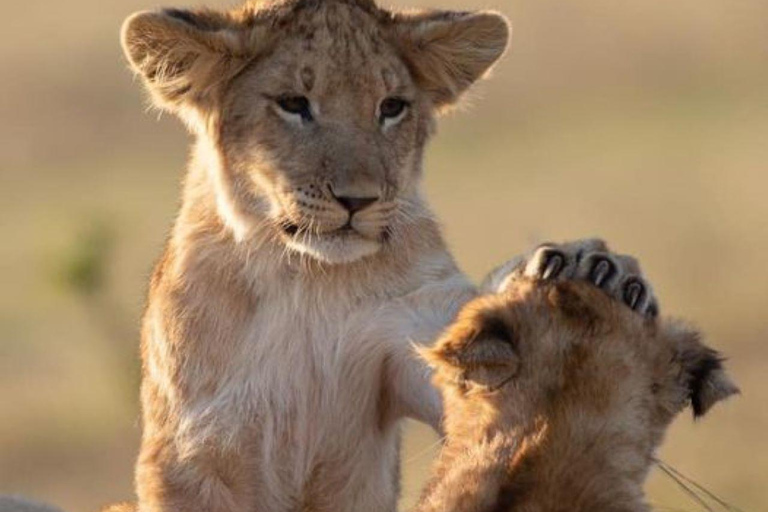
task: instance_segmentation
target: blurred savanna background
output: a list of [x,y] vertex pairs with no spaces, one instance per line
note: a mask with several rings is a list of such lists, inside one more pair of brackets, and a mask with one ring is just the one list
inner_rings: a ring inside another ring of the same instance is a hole
[[[723,350],[744,393],[696,424],[687,416],[680,419],[669,435],[660,457],[747,512],[768,512],[768,151],[768,2],[761,0],[391,0],[392,7],[496,8],[512,18],[516,32],[510,53],[464,108],[445,119],[428,155],[426,188],[460,264],[477,281],[494,265],[538,242],[598,235],[610,241],[615,249],[637,255],[655,284],[664,311],[694,320],[709,334],[709,343]],[[188,140],[179,122],[147,113],[141,92],[124,63],[117,40],[120,23],[132,11],[156,7],[154,0],[69,0],[65,2],[29,0],[5,5],[0,42],[0,392],[0,493],[19,493],[51,502],[73,512],[132,497],[132,469],[139,434],[137,328],[148,276],[175,213]],[[409,424],[405,443],[403,508],[414,501],[438,446],[428,429]],[[658,471],[649,484],[651,500],[658,510],[703,511]]]

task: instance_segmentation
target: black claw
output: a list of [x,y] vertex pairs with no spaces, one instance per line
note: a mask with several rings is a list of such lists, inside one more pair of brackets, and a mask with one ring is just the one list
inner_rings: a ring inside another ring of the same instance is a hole
[[645,292],[645,287],[639,280],[631,280],[625,285],[624,292],[624,300],[631,309],[636,309],[640,304]]
[[598,287],[602,287],[616,272],[616,267],[610,260],[603,258],[599,258],[596,262],[589,276],[590,281]]
[[659,313],[659,308],[658,304],[654,301],[648,306],[646,314],[651,318],[655,318],[658,317]]
[[561,253],[554,251],[546,257],[541,272],[541,278],[544,280],[549,280],[555,278],[561,272],[565,265],[565,256]]

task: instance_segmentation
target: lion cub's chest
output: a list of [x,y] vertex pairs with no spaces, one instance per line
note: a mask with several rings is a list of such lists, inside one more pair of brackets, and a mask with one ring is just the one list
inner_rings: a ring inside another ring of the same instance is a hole
[[[334,398],[349,392],[360,393],[366,392],[347,389],[349,385],[372,385],[379,382],[378,369],[383,362],[387,348],[381,331],[383,326],[377,325],[376,318],[383,305],[372,303],[355,306],[329,304],[321,309],[308,309],[287,300],[267,302],[253,317],[243,334],[242,344],[231,364],[242,372],[243,383],[256,400],[268,399],[270,406],[289,406],[292,400],[298,405],[321,397]],[[322,404],[331,408],[333,402]]]
[[[382,430],[379,406],[383,369],[388,342],[379,321],[384,304],[370,303],[353,306],[345,304],[325,304],[323,310],[297,307],[302,303],[277,299],[263,304],[243,333],[240,348],[231,361],[229,390],[221,390],[237,399],[229,405],[240,412],[239,420],[249,424],[246,443],[256,445],[258,473],[275,480],[266,486],[277,511],[300,495],[315,494],[319,474],[322,481],[377,478],[386,486],[397,458],[397,439],[394,427]],[[359,458],[359,450],[379,456],[371,458]]]

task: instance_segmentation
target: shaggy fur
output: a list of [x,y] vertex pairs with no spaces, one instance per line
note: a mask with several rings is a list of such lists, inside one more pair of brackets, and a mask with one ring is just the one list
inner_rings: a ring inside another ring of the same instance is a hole
[[638,315],[585,281],[545,282],[540,279],[518,278],[501,294],[479,298],[467,305],[438,343],[422,353],[436,370],[435,381],[445,399],[447,439],[436,465],[433,478],[415,512],[646,512],[642,487],[666,428],[685,405],[692,405],[696,416],[705,413],[713,404],[739,391],[724,372],[719,355],[699,342],[699,334],[678,322]]
[[[148,89],[155,105],[180,116],[197,137],[185,185],[182,206],[164,255],[153,276],[142,331],[143,387],[143,438],[136,474],[139,509],[143,512],[204,510],[208,512],[394,511],[398,500],[398,421],[408,415],[439,428],[442,407],[425,365],[413,356],[412,343],[430,343],[476,290],[457,268],[420,193],[422,154],[438,111],[448,107],[502,55],[510,32],[504,18],[494,13],[389,13],[367,0],[290,0],[247,5],[231,12],[169,10],[136,14],[125,22],[122,39],[127,58]],[[404,103],[404,110],[387,118],[381,105],[388,99]],[[349,210],[354,203],[368,204],[364,209]]]
[[[540,270],[528,270],[509,282],[503,293],[484,296],[468,303],[434,346],[420,351],[435,371],[433,379],[444,397],[446,440],[428,486],[414,512],[586,512],[601,510],[621,512],[646,512],[648,508],[643,497],[643,484],[663,435],[673,418],[688,404],[696,417],[705,413],[716,403],[739,391],[724,371],[720,355],[700,342],[700,334],[680,322],[635,313],[588,281],[561,281],[559,272],[544,279]],[[42,512],[53,510],[42,506],[0,497],[0,510]],[[111,506],[103,512],[133,512],[134,504]]]

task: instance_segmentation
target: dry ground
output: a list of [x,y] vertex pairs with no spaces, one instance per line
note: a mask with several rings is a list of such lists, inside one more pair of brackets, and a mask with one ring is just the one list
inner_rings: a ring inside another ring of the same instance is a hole
[[[697,425],[683,417],[672,431],[661,456],[748,511],[768,511],[768,317],[768,274],[765,269],[768,239],[768,3],[763,0],[579,0],[483,0],[483,5],[506,11],[515,22],[514,49],[468,109],[447,119],[428,159],[427,189],[461,265],[474,277],[535,242],[601,235],[621,250],[638,255],[657,287],[664,309],[695,320],[731,358],[729,364],[745,393]],[[120,57],[116,34],[122,18],[135,9],[153,7],[152,1],[30,0],[3,8],[6,22],[0,38],[3,78],[0,82],[0,317],[0,493],[20,492],[53,502],[73,511],[87,511],[106,501],[130,497],[131,466],[137,437],[133,349],[145,282],[173,216],[187,143],[177,123],[142,113],[141,97]],[[117,245],[109,260],[108,285],[119,302],[104,311],[125,310],[129,328],[114,328],[94,319],[94,308],[57,285],[54,272],[82,231],[99,222],[114,227]],[[404,502],[409,504],[417,494],[435,450],[434,437],[423,428],[411,427],[406,441]],[[651,499],[662,509],[699,510],[658,475],[650,484]],[[409,5],[479,6],[478,0],[413,0]]]

